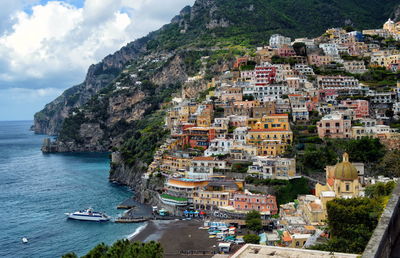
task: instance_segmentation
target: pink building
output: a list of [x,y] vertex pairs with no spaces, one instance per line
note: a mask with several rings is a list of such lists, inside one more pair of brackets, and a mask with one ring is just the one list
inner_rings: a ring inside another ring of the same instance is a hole
[[277,53],[278,51],[278,55],[282,57],[286,57],[295,56],[296,54],[293,48],[294,47],[283,46],[285,47],[278,48]]
[[345,100],[341,101],[341,106],[350,109],[354,110],[355,116],[357,118],[369,117],[369,102],[366,100]]
[[317,124],[318,136],[321,138],[351,138],[351,119],[350,115],[335,112],[335,113],[330,114],[323,117]]
[[255,210],[265,213],[266,212],[270,212],[271,216],[277,214],[278,210],[277,204],[276,201],[276,197],[272,195],[250,194],[235,194],[233,200],[233,205],[236,210],[246,211]]

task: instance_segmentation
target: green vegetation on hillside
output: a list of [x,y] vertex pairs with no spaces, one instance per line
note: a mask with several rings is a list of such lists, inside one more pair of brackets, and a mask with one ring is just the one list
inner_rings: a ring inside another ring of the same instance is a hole
[[323,172],[325,167],[328,165],[333,165],[342,160],[342,155],[345,151],[349,154],[351,162],[364,162],[368,170],[370,169],[376,164],[386,155],[386,148],[380,143],[379,139],[373,139],[364,137],[360,139],[324,139],[323,143],[306,142],[299,146],[300,149],[296,148],[292,150],[292,155],[296,155],[297,159],[297,165],[300,171],[305,174],[308,174],[316,172]]
[[130,132],[132,136],[125,142],[121,148],[122,157],[123,157],[127,164],[132,165],[139,161],[148,164],[152,163],[156,149],[162,144],[169,133],[169,130],[167,130],[163,127],[164,123],[165,112],[159,111],[147,116],[143,119],[135,122]]
[[246,184],[253,184],[257,186],[264,185],[273,187],[275,193],[277,197],[277,201],[278,205],[287,203],[292,201],[296,199],[298,195],[309,194],[311,191],[308,180],[305,178],[297,178],[289,180],[267,179],[262,179],[250,176],[247,176],[245,180]]

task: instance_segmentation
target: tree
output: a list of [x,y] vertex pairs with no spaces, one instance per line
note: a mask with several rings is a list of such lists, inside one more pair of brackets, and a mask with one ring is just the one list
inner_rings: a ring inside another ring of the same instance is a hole
[[382,175],[393,177],[400,177],[400,151],[398,150],[391,150],[393,151],[388,151],[384,156],[381,161],[377,166],[377,170],[379,174],[384,174]]
[[293,48],[296,53],[296,55],[301,56],[307,56],[307,49],[305,43],[301,42],[297,42],[293,44]]
[[261,215],[258,211],[254,210],[252,210],[246,214],[246,227],[251,230],[257,232],[261,230],[262,228],[262,224]]
[[286,185],[278,186],[275,187],[278,205],[287,203],[292,201],[296,199],[298,195],[305,194],[309,194],[311,189],[310,188],[308,184],[308,180],[303,177],[301,178],[290,179]]
[[[160,243],[152,241],[147,243],[139,242],[135,242],[133,243],[126,239],[115,241],[115,243],[110,247],[103,243],[99,244],[82,257],[85,258],[118,258],[122,257],[137,258],[148,258],[146,257],[163,258],[163,249]],[[76,254],[72,253],[68,253],[64,255],[63,254],[63,258],[77,258]]]
[[393,181],[390,181],[386,183],[386,184],[382,182],[377,182],[377,183],[372,185],[368,185],[365,189],[365,195],[370,198],[376,198],[388,196],[391,194],[396,185],[397,184]]
[[243,238],[246,243],[257,244],[259,244],[260,240],[260,237],[258,235],[254,234],[247,234],[246,236],[245,234]]
[[91,250],[84,256],[82,257],[87,258],[92,258],[105,257],[106,253],[108,252],[109,248],[105,243],[101,243],[99,244]]
[[354,198],[350,199],[335,199],[327,203],[328,218],[327,219],[328,227],[331,237],[326,243],[313,246],[312,249],[313,249],[337,252],[358,253],[362,253],[366,246],[378,222],[379,218],[383,211],[384,205],[382,199],[360,198]]

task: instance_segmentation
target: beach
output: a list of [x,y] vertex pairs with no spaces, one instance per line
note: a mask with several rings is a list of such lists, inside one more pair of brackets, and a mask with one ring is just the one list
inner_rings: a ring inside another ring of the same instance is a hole
[[164,257],[186,257],[191,253],[196,254],[196,257],[212,257],[214,251],[217,251],[218,242],[214,239],[210,239],[207,231],[198,229],[199,227],[203,226],[203,221],[197,220],[188,221],[184,220],[180,220],[178,221],[149,221],[145,228],[131,239],[131,241],[141,241],[145,242],[154,240],[155,241],[159,241],[162,245],[164,249]]

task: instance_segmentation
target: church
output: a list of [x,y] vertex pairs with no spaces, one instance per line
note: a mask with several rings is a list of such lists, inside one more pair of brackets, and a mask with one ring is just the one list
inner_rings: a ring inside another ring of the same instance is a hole
[[315,187],[315,196],[309,196],[307,199],[311,200],[308,202],[300,201],[302,210],[305,218],[308,222],[314,225],[319,225],[323,224],[327,217],[327,210],[326,206],[327,202],[336,198],[354,198],[363,196],[363,191],[362,186],[364,179],[364,163],[350,163],[348,153],[344,153],[342,162],[338,162],[335,166],[328,166],[325,168],[326,172],[326,183],[324,184],[317,183]]

